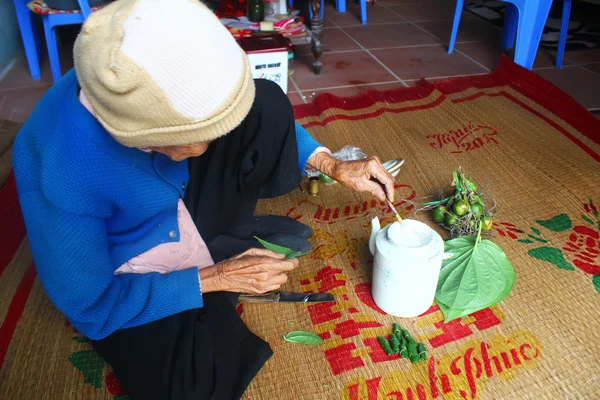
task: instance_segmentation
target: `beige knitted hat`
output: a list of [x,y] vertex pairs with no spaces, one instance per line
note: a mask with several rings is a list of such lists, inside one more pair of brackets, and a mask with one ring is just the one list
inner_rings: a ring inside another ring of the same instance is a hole
[[78,80],[98,119],[117,141],[128,147],[170,146],[210,141],[226,134],[239,125],[247,115],[254,100],[255,89],[247,58],[232,36],[211,11],[197,0],[119,0],[91,15],[85,23],[74,47],[75,68]]

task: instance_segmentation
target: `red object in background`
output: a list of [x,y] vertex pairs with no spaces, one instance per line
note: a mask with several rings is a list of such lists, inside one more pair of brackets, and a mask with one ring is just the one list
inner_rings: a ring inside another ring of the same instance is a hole
[[247,13],[247,0],[220,0],[217,8],[216,13],[219,18],[235,18],[245,16]]

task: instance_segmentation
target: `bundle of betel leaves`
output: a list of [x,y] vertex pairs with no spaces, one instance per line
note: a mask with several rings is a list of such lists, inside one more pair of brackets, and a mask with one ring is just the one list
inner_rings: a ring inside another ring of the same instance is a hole
[[416,343],[416,342],[407,330],[400,328],[399,324],[395,323],[393,325],[393,330],[388,341],[385,337],[381,336],[377,338],[380,345],[384,351],[388,356],[395,354],[400,355],[401,358],[410,359],[411,363],[414,364],[427,360],[427,352],[423,343]]
[[453,172],[453,176],[452,183],[453,193],[440,200],[425,203],[425,209],[432,209],[433,216],[433,220],[441,225],[449,231],[452,238],[468,235],[476,235],[480,228],[483,231],[490,231],[493,223],[490,211],[485,205],[482,192],[478,192],[478,186],[472,178],[465,175],[459,167],[459,170]]

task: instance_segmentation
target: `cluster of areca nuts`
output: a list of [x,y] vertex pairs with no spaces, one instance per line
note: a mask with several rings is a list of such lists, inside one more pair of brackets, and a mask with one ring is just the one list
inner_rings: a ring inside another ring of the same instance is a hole
[[433,210],[433,220],[452,232],[453,236],[476,235],[479,230],[484,231],[488,231],[492,229],[493,222],[489,210],[485,207],[482,195],[477,192],[478,187],[471,177],[466,177],[460,169],[453,173],[452,187],[455,189],[453,194],[439,201],[431,202],[426,204],[436,207]]

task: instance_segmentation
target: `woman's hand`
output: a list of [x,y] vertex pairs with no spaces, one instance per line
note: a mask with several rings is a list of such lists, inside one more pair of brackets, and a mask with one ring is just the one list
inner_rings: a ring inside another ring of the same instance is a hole
[[287,281],[287,274],[298,266],[298,259],[284,259],[285,256],[265,249],[249,249],[243,253],[213,266],[203,268],[199,272],[203,294],[218,291],[225,291],[254,294],[260,294],[279,289],[279,287]]
[[363,160],[349,161],[343,161],[337,160],[327,153],[321,152],[310,157],[307,163],[307,166],[318,170],[335,180],[347,188],[360,192],[369,192],[381,201],[385,201],[387,197],[390,201],[394,202],[394,179],[382,165],[377,157],[372,157]]

